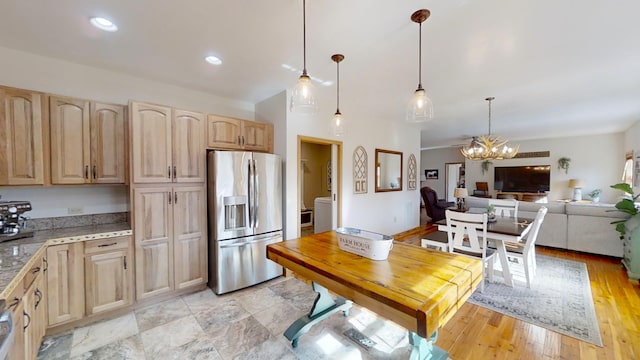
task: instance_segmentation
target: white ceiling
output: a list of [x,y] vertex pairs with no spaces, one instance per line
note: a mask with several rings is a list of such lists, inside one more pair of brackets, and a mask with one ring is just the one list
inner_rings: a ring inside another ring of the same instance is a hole
[[[638,43],[640,2],[635,0],[598,1],[594,0],[524,0],[516,1],[494,0],[387,1],[377,0],[307,0],[307,68],[312,76],[325,80],[335,80],[335,65],[329,57],[338,51],[346,56],[341,65],[341,112],[354,107],[366,107],[371,114],[392,119],[404,117],[405,105],[418,83],[418,25],[410,21],[410,16],[416,9],[429,8],[433,14],[423,25],[423,85],[434,103],[435,121],[422,126],[422,146],[426,148],[465,143],[471,135],[485,134],[488,129],[486,96],[494,96],[491,132],[515,140],[624,131],[640,118],[640,47]],[[0,46],[108,69],[175,84],[229,98],[256,103],[292,86],[300,73],[283,69],[282,64],[302,68],[302,0],[106,0],[5,0],[0,3]],[[92,16],[103,16],[113,20],[121,30],[115,33],[104,33],[90,26],[88,20]],[[217,67],[206,64],[202,57],[215,53],[224,63]],[[318,86],[319,91],[335,97],[335,86]]]

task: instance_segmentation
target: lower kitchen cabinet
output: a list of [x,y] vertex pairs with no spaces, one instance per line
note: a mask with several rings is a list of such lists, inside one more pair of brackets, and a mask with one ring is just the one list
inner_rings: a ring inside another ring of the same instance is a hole
[[85,292],[86,314],[90,315],[127,306],[133,304],[133,294],[132,290],[133,280],[133,274],[131,265],[133,260],[132,253],[132,243],[130,235],[129,236],[87,241],[85,245]]
[[47,249],[47,258],[48,264],[47,279],[48,289],[47,293],[48,309],[48,322],[49,326],[53,326],[81,319],[84,315],[85,302],[84,289],[84,266],[83,262],[84,254],[84,244],[81,242],[49,246]]
[[23,330],[24,328],[25,315],[23,298],[24,288],[20,286],[14,290],[7,300],[7,307],[12,310],[13,324],[15,329],[13,343],[10,351],[6,359],[25,359],[25,334]]

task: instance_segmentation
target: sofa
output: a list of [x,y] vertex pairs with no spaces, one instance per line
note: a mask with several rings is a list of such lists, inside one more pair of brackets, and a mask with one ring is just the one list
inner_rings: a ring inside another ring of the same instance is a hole
[[[627,215],[616,210],[613,204],[588,203],[576,202],[555,202],[543,203],[518,201],[518,216],[533,219],[540,207],[545,206],[548,210],[537,238],[536,244],[553,247],[616,257],[623,257],[623,243],[611,222],[616,220],[625,219]],[[466,206],[471,209],[486,209],[489,199],[470,196],[466,200]]]

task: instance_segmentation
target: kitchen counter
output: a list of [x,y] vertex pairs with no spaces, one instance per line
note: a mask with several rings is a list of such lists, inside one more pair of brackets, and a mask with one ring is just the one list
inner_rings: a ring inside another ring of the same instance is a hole
[[44,256],[47,246],[90,240],[131,235],[132,233],[131,226],[126,223],[117,223],[115,224],[109,224],[57,229],[36,231],[33,237],[24,238],[0,243],[0,290],[0,299],[6,299],[21,282],[15,279],[22,279],[26,272],[34,265],[36,261]]

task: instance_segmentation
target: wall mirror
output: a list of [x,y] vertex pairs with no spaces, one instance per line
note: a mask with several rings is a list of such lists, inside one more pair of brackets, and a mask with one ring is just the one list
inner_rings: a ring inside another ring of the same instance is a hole
[[403,156],[402,152],[379,149],[375,149],[375,162],[376,166],[375,173],[375,192],[402,191],[403,178],[402,176]]

